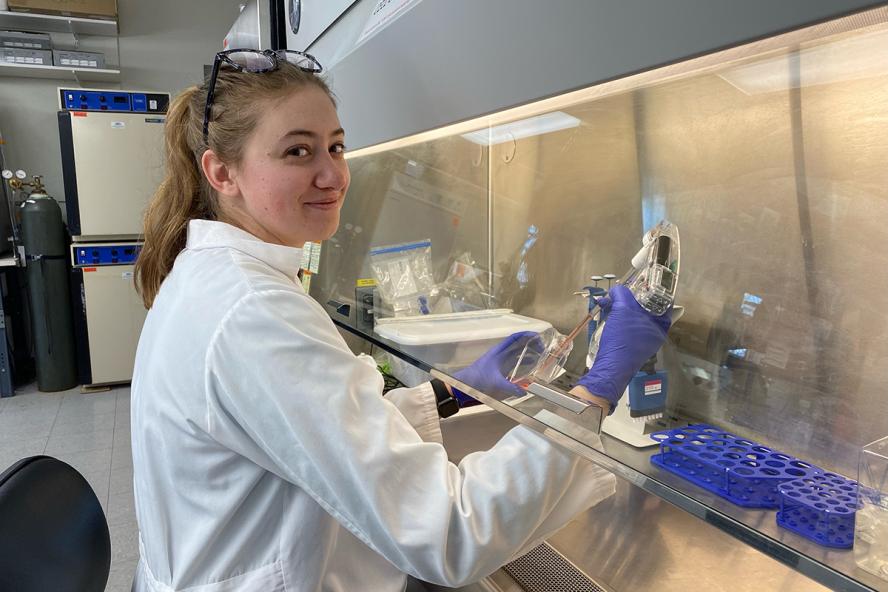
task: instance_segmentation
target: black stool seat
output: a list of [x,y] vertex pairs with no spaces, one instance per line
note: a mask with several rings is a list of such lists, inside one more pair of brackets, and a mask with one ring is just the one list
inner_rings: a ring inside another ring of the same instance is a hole
[[84,477],[68,464],[49,456],[36,456],[20,460],[0,475],[0,590],[22,592],[103,592],[108,578],[111,560],[109,528],[100,502]]

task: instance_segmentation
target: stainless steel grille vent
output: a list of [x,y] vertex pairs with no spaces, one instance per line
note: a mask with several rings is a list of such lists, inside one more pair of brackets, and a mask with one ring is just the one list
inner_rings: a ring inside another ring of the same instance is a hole
[[553,549],[549,544],[543,543],[520,558],[504,566],[504,570],[528,592],[607,592]]

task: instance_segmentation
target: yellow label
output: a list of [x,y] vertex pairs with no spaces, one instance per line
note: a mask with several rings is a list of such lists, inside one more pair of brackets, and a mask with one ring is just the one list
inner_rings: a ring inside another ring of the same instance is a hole
[[371,278],[366,278],[362,279],[357,279],[356,284],[357,287],[361,287],[376,286],[376,281]]

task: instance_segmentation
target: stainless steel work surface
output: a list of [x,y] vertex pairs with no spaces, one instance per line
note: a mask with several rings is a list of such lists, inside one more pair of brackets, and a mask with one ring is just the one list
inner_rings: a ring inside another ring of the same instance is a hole
[[[751,547],[622,479],[618,479],[615,495],[579,516],[547,541],[555,550],[604,590],[617,592],[655,589],[659,592],[698,590],[807,592],[827,589]],[[449,456],[456,461],[471,452],[488,448],[516,423],[481,406],[442,421],[442,431]],[[458,589],[462,592],[517,592],[524,590],[501,569],[486,581]],[[426,584],[429,591],[442,592],[450,589]],[[773,521],[773,511],[768,514]]]
[[743,592],[778,591],[822,591],[827,589],[798,573],[687,513],[623,480],[618,480],[616,494],[581,516],[549,540],[554,548],[605,587],[617,591],[656,590],[660,592],[698,590]]

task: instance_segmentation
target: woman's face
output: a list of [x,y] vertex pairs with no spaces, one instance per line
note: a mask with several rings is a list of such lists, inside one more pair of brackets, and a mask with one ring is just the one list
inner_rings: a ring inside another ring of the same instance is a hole
[[238,189],[239,198],[231,201],[225,213],[233,222],[265,241],[299,248],[307,241],[326,240],[335,233],[339,222],[339,214],[350,179],[349,171],[344,156],[344,134],[332,101],[322,89],[310,85],[280,100],[266,104],[257,126],[247,141],[241,162],[231,168],[231,177]]

